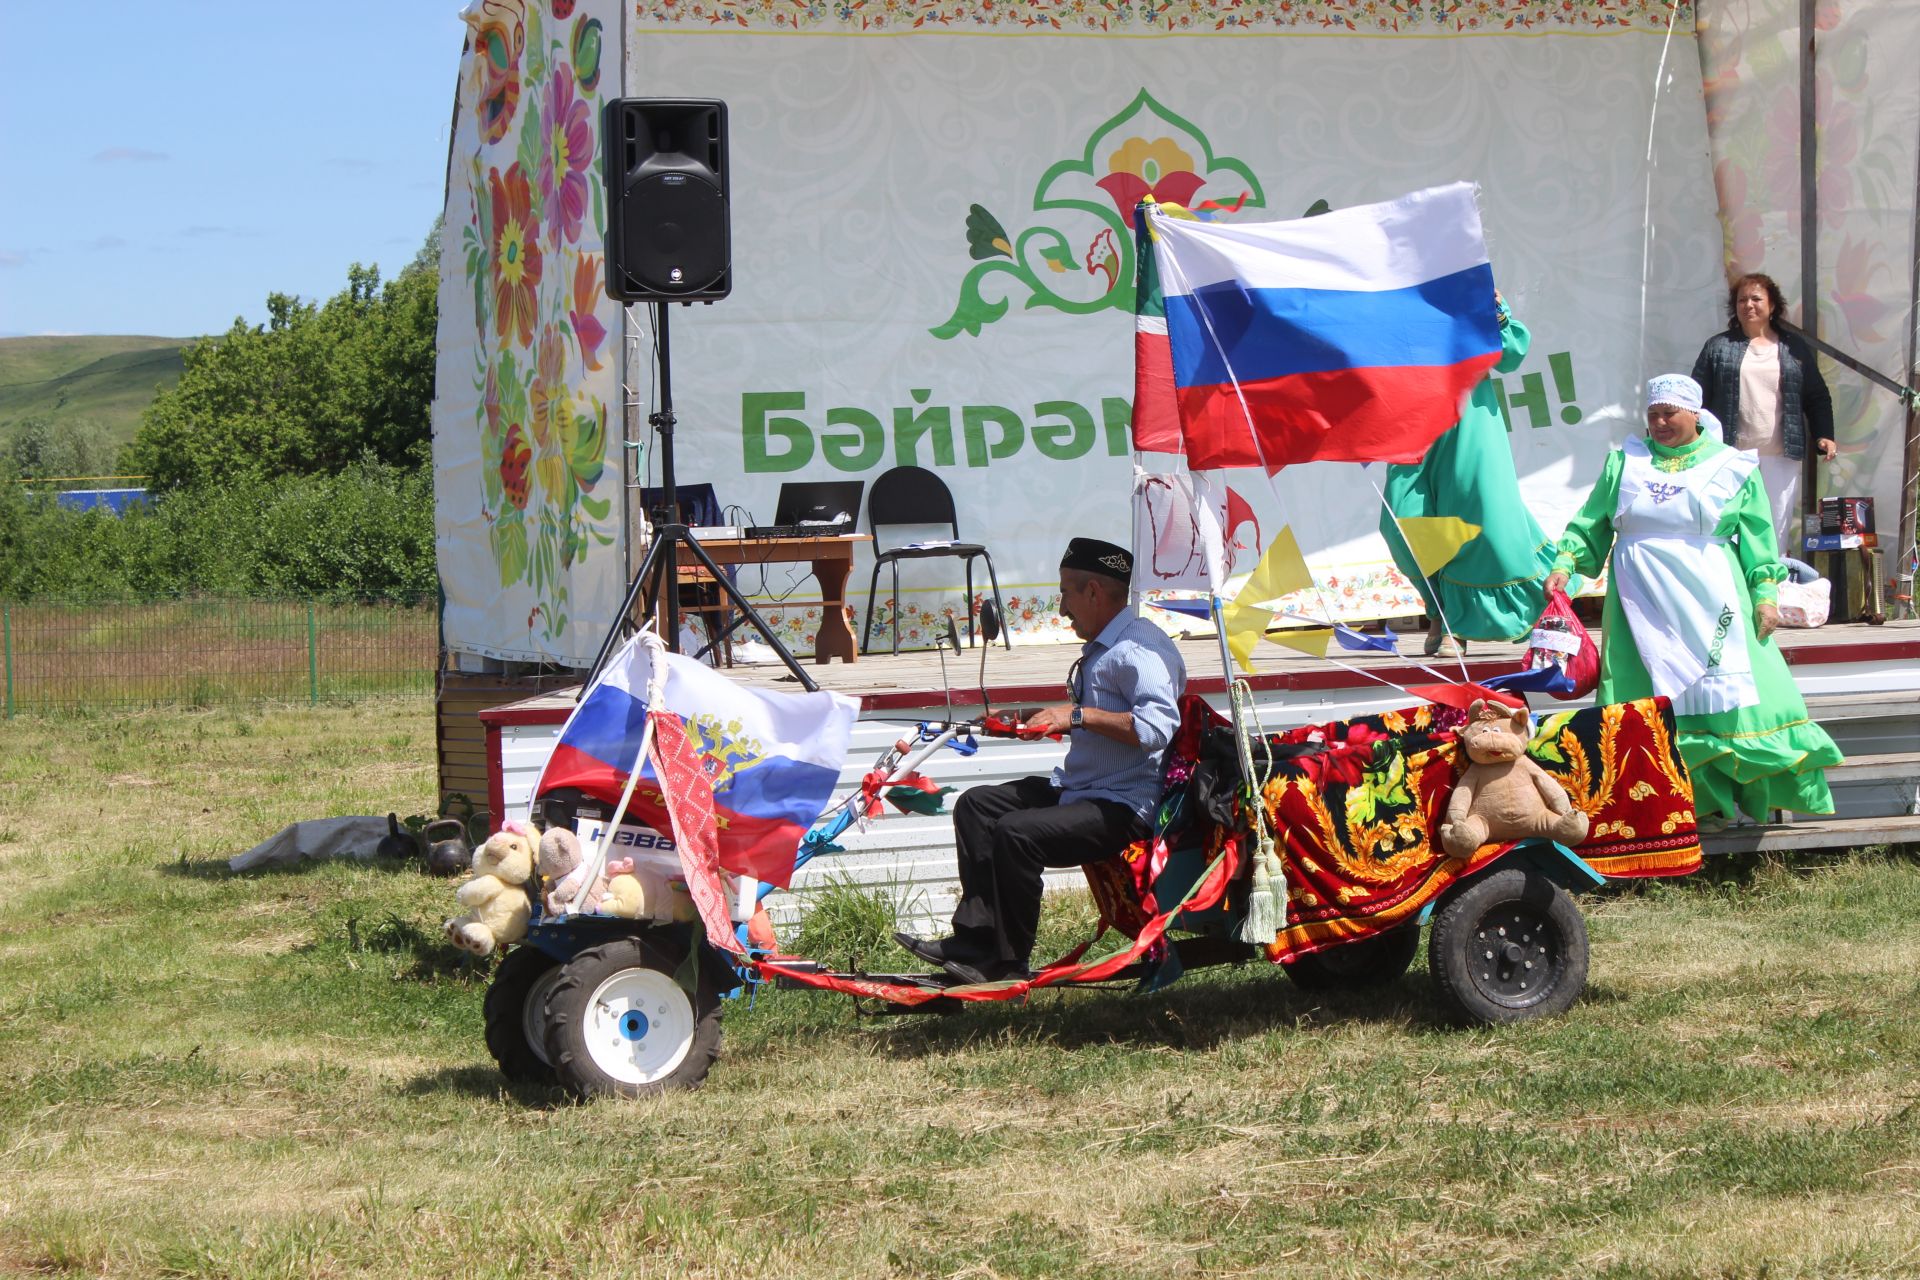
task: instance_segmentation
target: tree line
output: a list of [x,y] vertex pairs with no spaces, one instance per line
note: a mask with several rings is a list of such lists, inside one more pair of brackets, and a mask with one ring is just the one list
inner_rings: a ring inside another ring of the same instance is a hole
[[[78,597],[138,599],[192,593],[386,597],[432,592],[435,584],[430,428],[437,315],[438,228],[410,265],[384,283],[377,267],[351,266],[345,288],[321,303],[272,292],[263,325],[237,319],[229,331],[188,345],[178,383],[160,391],[116,460],[99,424],[24,423],[0,458],[0,598]],[[21,479],[106,473],[147,475],[150,499],[120,515],[60,507],[50,490],[18,483]]]

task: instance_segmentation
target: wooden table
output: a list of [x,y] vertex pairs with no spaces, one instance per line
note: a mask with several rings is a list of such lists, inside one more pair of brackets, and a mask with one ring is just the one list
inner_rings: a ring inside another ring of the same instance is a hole
[[[822,609],[815,649],[815,662],[825,664],[838,657],[849,664],[858,660],[858,645],[846,618],[846,585],[850,575],[855,545],[872,541],[870,534],[851,534],[821,537],[701,539],[699,545],[718,566],[778,563],[808,563],[820,588]],[[683,569],[694,560],[690,554],[682,552],[678,563]]]

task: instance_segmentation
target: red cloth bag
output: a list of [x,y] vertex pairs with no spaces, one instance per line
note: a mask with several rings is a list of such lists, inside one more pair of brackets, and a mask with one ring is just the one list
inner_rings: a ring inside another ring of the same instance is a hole
[[1590,635],[1575,614],[1570,600],[1563,590],[1549,592],[1545,610],[1535,624],[1526,656],[1526,667],[1531,671],[1554,665],[1561,668],[1567,680],[1557,681],[1544,689],[1557,699],[1570,700],[1585,696],[1596,688],[1599,674],[1599,652]]

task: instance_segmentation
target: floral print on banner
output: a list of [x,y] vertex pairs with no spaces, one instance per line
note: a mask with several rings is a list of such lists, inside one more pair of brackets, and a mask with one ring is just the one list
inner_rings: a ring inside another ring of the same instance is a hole
[[[969,611],[958,591],[903,592],[900,601],[884,595],[874,602],[872,630],[865,636],[858,635],[865,613],[863,601],[848,620],[864,653],[892,648],[895,614],[898,610],[901,650],[933,647],[946,636],[946,619],[951,616],[963,642],[967,634],[970,612],[977,618],[978,606],[987,599],[986,593],[976,593]],[[1059,593],[1015,590],[1003,597],[1003,629],[1013,637],[1047,641],[1073,638],[1071,627],[1060,613]],[[811,647],[818,624],[817,609],[783,611],[776,606],[762,607],[763,616],[783,618],[774,626],[784,637]]]
[[[1818,257],[1817,305],[1820,335],[1876,368],[1897,369],[1905,359],[1915,161],[1911,70],[1916,43],[1912,25],[1895,20],[1893,8],[1819,0],[1813,7],[1815,62],[1814,99]],[[1700,49],[1727,273],[1768,272],[1780,283],[1788,299],[1787,318],[1804,324],[1800,182],[1800,6],[1796,0],[1754,0],[1728,9],[1702,30]],[[1823,358],[1822,367],[1832,394],[1839,459],[1816,469],[1818,495],[1874,495],[1890,528],[1900,505],[1905,414],[1898,400]]]
[[610,409],[584,376],[607,367],[609,330],[602,317],[600,233],[605,210],[593,122],[600,105],[604,25],[568,1],[482,0],[466,10],[471,33],[465,101],[472,104],[482,146],[469,158],[464,176],[471,211],[459,234],[465,277],[472,292],[478,341],[472,374],[480,403],[473,422],[482,442],[478,500],[502,589],[524,584],[534,597],[525,621],[530,640],[553,642],[564,636],[571,617],[568,571],[593,547],[613,544],[612,478],[605,463]]
[[[863,649],[891,648],[896,608],[899,616],[901,649],[936,646],[946,636],[946,620],[950,615],[959,634],[966,638],[970,612],[977,624],[977,610],[987,595],[976,593],[971,611],[965,608],[956,594],[926,592],[918,600],[883,597],[875,601],[872,630],[863,639]],[[1052,639],[1072,638],[1071,627],[1059,612],[1060,600],[1058,593],[1017,592],[1004,596],[1003,629],[1013,637]]]
[[1268,32],[1432,36],[1564,31],[1575,32],[1674,31],[1685,36],[1693,33],[1695,10],[1691,0],[1274,0],[1249,4],[1239,0],[799,0],[637,0],[634,13],[641,22],[661,26],[778,31],[888,32],[920,29],[1108,33],[1152,32],[1229,33]]
[[963,229],[973,265],[961,282],[959,299],[950,318],[929,331],[945,341],[964,333],[978,337],[984,327],[1003,318],[1018,298],[1023,312],[1045,307],[1078,316],[1115,308],[1131,315],[1135,305],[1135,208],[1144,197],[1187,205],[1199,194],[1234,210],[1265,208],[1265,194],[1250,166],[1235,157],[1219,155],[1196,125],[1168,109],[1143,88],[1122,110],[1098,125],[1078,155],[1055,163],[1041,176],[1033,199],[1034,213],[1044,220],[1013,233],[981,202],[970,205]]

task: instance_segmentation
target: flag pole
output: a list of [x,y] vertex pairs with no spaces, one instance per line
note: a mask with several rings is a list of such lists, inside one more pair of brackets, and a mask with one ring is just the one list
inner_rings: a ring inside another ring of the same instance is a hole
[[1238,940],[1254,945],[1269,945],[1286,925],[1286,879],[1284,862],[1280,859],[1255,775],[1250,740],[1256,725],[1247,724],[1252,702],[1250,687],[1234,673],[1221,598],[1217,592],[1210,592],[1211,610],[1221,654],[1236,747],[1242,774],[1245,800],[1251,810],[1249,827],[1256,843],[1251,858],[1252,874],[1245,914],[1236,933]]
[[607,823],[587,864],[587,870],[572,901],[567,907],[567,914],[579,913],[592,887],[600,877],[619,827],[627,811],[644,767],[654,732],[651,709],[658,704],[663,688],[666,665],[659,659],[663,646],[651,623],[635,636],[635,641],[648,649],[649,677],[646,695],[647,715],[639,748],[613,815]]
[[1224,683],[1227,694],[1237,750],[1243,775],[1251,786],[1253,768],[1250,749],[1247,744],[1247,728],[1243,724],[1239,700],[1233,696],[1233,685],[1237,678],[1229,645],[1224,617],[1224,602],[1217,591],[1209,591],[1211,612],[1222,663]]

